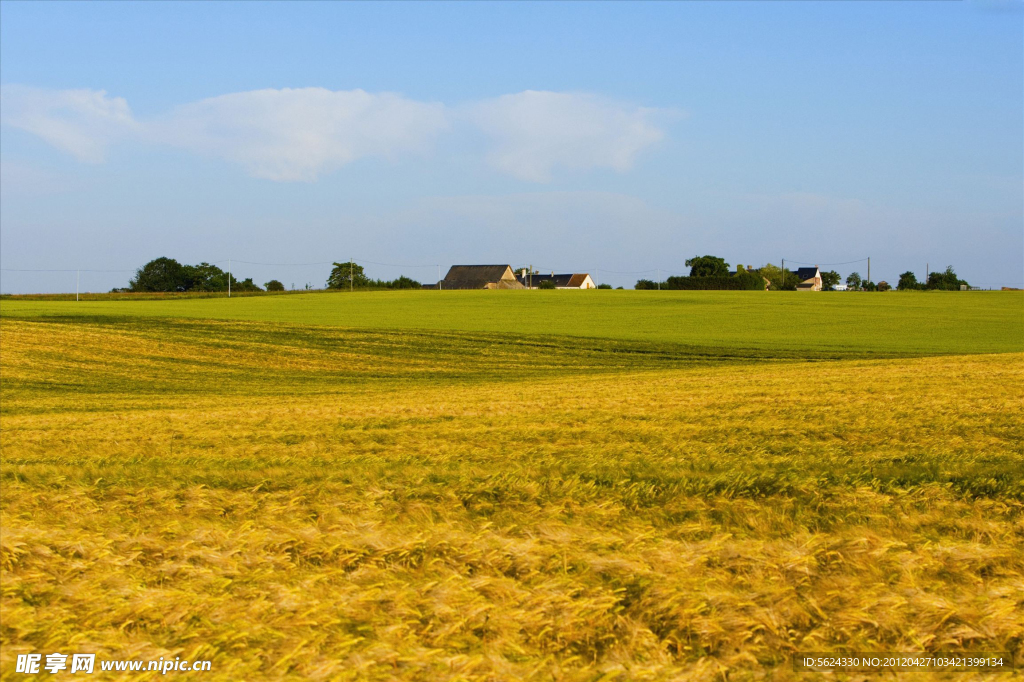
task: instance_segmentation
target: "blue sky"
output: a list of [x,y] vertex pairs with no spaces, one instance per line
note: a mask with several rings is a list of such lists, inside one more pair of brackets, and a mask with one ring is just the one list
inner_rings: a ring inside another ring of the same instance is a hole
[[[41,3],[0,1],[0,258],[3,292],[64,291],[74,288],[74,274],[14,272],[18,269],[128,270],[164,254],[184,262],[315,263],[353,258],[405,267],[366,264],[370,276],[436,280],[437,266],[488,261],[596,273],[602,281],[629,286],[639,277],[685,273],[685,258],[710,253],[744,264],[775,262],[839,263],[872,256],[872,279],[894,282],[902,271],[952,266],[979,286],[1024,286],[1024,24],[1018,0],[976,2],[340,3]],[[322,286],[329,265],[241,265],[237,276]],[[83,291],[124,285],[131,272],[90,272],[82,274]],[[834,266],[844,276],[865,263]]]

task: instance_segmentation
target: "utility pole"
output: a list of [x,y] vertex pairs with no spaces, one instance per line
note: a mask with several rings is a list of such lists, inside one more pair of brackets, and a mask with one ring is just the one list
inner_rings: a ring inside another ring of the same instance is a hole
[[229,257],[228,279],[228,296],[230,299],[231,295],[231,260]]
[[528,288],[532,290],[532,280],[533,268],[531,263],[529,267]]
[[780,273],[780,277],[782,281],[779,285],[779,290],[781,290],[785,280],[785,278],[784,257],[782,260],[782,264]]
[[79,294],[80,274],[80,270],[76,270],[76,302],[79,301]]
[[867,278],[868,282],[871,282],[870,271],[870,257],[868,257],[867,260]]
[[930,265],[927,261],[926,263],[926,272],[925,283],[927,283],[929,275],[929,267]]
[[354,261],[350,260],[350,292],[354,292]]
[[441,290],[442,286],[441,283],[440,270],[440,266],[438,263],[437,267],[438,281],[438,290]]
[[660,268],[656,270],[657,290],[661,291],[660,290]]

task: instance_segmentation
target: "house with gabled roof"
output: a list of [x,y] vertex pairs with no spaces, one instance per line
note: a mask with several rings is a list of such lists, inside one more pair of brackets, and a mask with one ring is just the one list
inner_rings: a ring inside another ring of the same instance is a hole
[[442,290],[473,289],[520,289],[525,288],[517,279],[510,265],[453,265],[439,285]]
[[537,273],[531,274],[524,269],[516,275],[517,280],[527,288],[538,289],[542,282],[550,281],[554,283],[556,289],[597,289],[596,285],[588,273],[545,274]]
[[798,280],[797,291],[822,291],[822,281],[820,271],[817,265],[813,267],[804,267],[798,268],[795,274]]

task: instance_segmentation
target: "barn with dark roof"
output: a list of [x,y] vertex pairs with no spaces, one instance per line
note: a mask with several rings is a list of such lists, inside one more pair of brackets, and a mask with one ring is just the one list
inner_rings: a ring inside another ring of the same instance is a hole
[[516,278],[510,265],[452,265],[439,287],[444,290],[473,289],[520,289],[525,288]]

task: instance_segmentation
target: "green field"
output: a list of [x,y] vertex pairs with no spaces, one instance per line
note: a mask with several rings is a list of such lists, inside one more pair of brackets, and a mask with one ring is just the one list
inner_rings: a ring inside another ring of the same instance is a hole
[[[18,652],[88,651],[107,658],[212,660],[211,680],[535,680],[816,679],[791,667],[796,652],[1006,652],[1024,665],[1024,293],[762,294],[758,292],[444,292],[416,291],[157,301],[0,301],[0,578],[0,677],[11,676]],[[1012,677],[1005,671],[948,675],[960,680]],[[158,679],[159,673],[102,674],[101,679]]]
[[885,354],[1013,352],[1024,349],[1024,292],[890,292],[885,294],[835,293],[807,296],[797,292],[505,291],[398,291],[394,292],[348,292],[232,298],[130,301],[83,301],[77,303],[7,299],[0,302],[0,314],[19,316],[164,317],[259,321],[336,326],[363,329],[409,329],[494,332],[503,334],[574,336],[737,349],[790,350],[803,352]]

